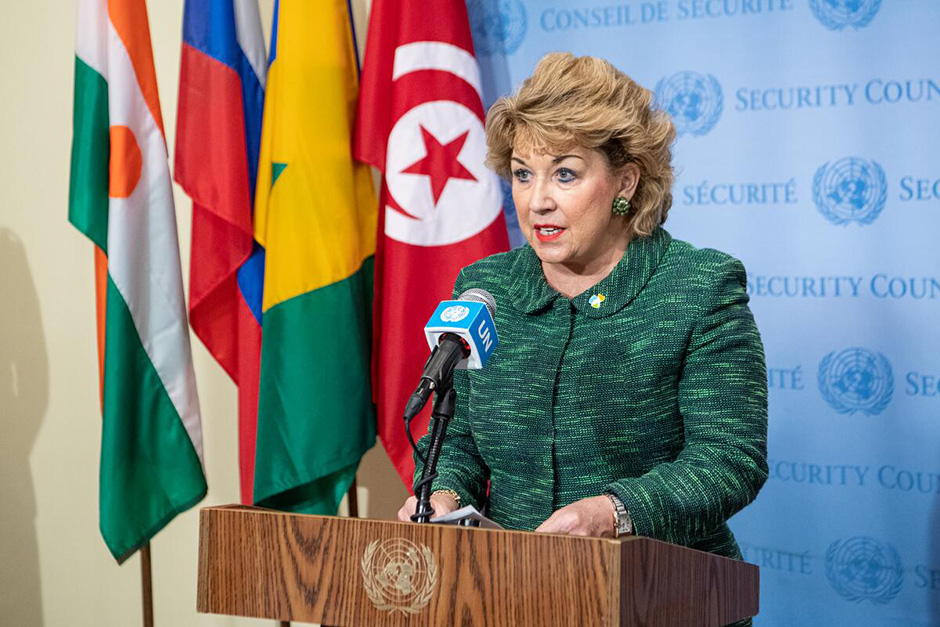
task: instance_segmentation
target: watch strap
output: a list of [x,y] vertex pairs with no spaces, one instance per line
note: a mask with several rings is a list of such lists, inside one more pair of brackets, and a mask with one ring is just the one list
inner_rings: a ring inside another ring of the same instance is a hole
[[632,520],[626,507],[620,498],[615,494],[608,492],[606,495],[611,501],[615,509],[614,522],[615,537],[619,537],[633,534],[634,530]]

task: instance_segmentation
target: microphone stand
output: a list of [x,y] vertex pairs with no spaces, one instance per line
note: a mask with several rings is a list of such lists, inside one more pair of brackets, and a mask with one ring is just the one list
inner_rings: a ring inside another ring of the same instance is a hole
[[452,370],[447,377],[443,379],[437,388],[431,418],[432,423],[431,436],[425,464],[423,468],[420,481],[416,485],[417,504],[415,514],[411,516],[411,520],[417,523],[428,523],[433,513],[430,502],[432,483],[437,476],[436,468],[440,454],[445,432],[454,415],[456,400],[456,394],[452,386]]

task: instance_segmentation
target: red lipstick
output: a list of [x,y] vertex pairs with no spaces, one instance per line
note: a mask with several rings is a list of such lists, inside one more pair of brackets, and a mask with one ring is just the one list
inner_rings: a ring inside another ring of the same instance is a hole
[[[549,224],[536,224],[534,226],[535,234],[538,240],[542,242],[548,242],[556,240],[563,234],[566,229],[557,225]],[[551,231],[546,233],[543,229]]]

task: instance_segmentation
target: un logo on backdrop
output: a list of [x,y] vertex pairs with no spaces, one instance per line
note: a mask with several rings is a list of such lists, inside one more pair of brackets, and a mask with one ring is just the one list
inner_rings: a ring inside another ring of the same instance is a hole
[[877,162],[856,157],[846,157],[833,162],[825,163],[816,171],[813,182],[813,195],[815,204],[824,217],[834,224],[845,225],[853,221],[865,225],[872,223],[879,215],[885,206],[887,191],[887,185],[884,170]]
[[833,588],[843,597],[850,601],[859,602],[867,600],[875,604],[885,604],[893,600],[900,591],[903,581],[903,571],[900,558],[895,548],[890,545],[865,536],[858,536],[831,543],[826,554],[826,576]]
[[517,50],[525,37],[527,26],[527,16],[525,8],[520,0],[468,0],[467,6],[476,53],[490,55],[499,53],[510,54]]
[[882,0],[810,0],[810,6],[815,16],[823,25],[832,30],[843,30],[847,25],[857,29],[867,26],[872,20],[880,8]]
[[696,136],[704,135],[714,127],[721,115],[723,107],[723,98],[721,86],[715,77],[709,74],[704,75],[688,71],[683,71],[661,79],[656,87],[656,97],[660,107],[672,116],[678,135],[689,133]]
[[893,396],[894,384],[892,369],[886,357],[880,353],[858,347],[844,349],[837,353],[833,351],[824,357],[819,366],[817,378],[820,391],[827,403],[837,411],[844,414],[852,414],[859,412],[870,415],[880,414],[890,402]]

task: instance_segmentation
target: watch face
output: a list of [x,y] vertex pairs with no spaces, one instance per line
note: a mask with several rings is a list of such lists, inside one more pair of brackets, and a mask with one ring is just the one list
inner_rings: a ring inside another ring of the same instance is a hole
[[619,517],[619,521],[618,530],[619,534],[624,535],[628,535],[633,533],[633,525],[631,517],[629,516],[629,512],[624,509],[623,515]]

